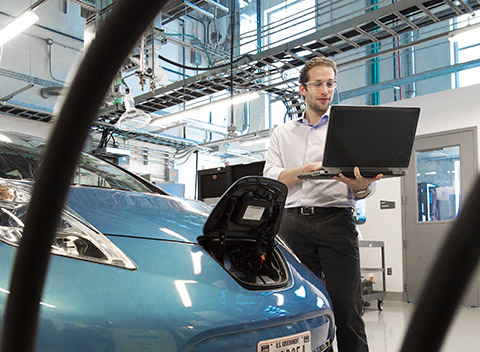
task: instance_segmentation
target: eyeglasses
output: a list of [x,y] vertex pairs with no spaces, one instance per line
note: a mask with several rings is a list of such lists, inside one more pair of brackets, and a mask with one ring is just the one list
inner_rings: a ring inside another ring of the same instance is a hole
[[328,90],[334,90],[336,87],[337,81],[335,80],[330,80],[325,82],[317,81],[313,81],[304,83],[304,85],[305,85],[312,88],[316,90],[320,90],[324,85],[327,89]]

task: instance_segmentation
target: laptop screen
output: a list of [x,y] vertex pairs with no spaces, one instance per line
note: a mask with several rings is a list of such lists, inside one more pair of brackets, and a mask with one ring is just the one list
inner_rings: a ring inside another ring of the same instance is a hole
[[323,164],[324,167],[354,168],[354,166],[374,168],[408,168],[419,116],[420,108],[414,107],[346,106],[332,106],[328,125]]

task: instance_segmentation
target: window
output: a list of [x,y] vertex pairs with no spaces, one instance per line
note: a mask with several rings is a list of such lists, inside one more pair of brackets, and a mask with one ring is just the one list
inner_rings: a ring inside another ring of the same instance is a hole
[[258,23],[256,8],[250,4],[250,1],[242,0],[240,3],[240,53],[243,54],[248,53],[252,54],[256,53],[261,45],[258,41],[258,33],[260,25]]
[[265,22],[268,26],[268,34],[267,32],[270,47],[274,47],[291,40],[312,33],[315,29],[315,0],[288,0],[265,11]]
[[[450,39],[452,43],[452,64],[459,64],[478,59],[480,56],[480,11],[476,11],[476,16],[466,15],[461,16],[452,21],[452,31],[458,30],[467,26],[476,25],[472,29],[466,32],[452,36]],[[480,83],[480,67],[475,67],[455,73],[452,79],[452,88],[464,87],[467,86]]]
[[460,175],[460,146],[451,146],[439,149],[424,151],[420,151],[416,153],[417,165],[417,187],[418,209],[418,222],[431,222],[455,219],[457,217],[460,207],[461,188]]

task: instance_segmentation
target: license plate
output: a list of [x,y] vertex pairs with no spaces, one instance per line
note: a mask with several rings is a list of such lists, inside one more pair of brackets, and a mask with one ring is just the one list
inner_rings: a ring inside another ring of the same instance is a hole
[[311,352],[311,344],[310,331],[292,335],[273,339],[262,341],[259,342],[257,346],[257,352]]

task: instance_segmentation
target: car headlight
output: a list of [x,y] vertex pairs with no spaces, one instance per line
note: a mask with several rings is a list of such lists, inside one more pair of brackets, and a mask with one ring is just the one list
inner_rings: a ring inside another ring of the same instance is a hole
[[[105,236],[91,225],[71,212],[63,209],[61,216],[54,240],[53,239],[51,253],[58,255],[109,265],[131,270],[137,269],[136,264]],[[22,236],[24,225],[23,220],[26,213],[28,203],[30,199],[31,187],[25,185],[4,180],[0,180],[0,240],[8,244],[15,246],[19,246]]]

